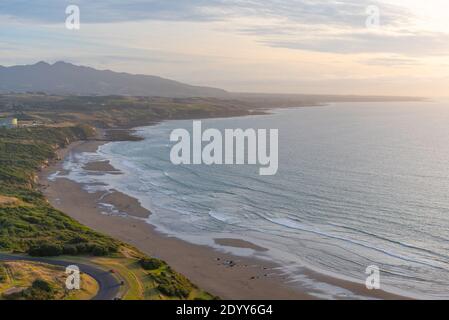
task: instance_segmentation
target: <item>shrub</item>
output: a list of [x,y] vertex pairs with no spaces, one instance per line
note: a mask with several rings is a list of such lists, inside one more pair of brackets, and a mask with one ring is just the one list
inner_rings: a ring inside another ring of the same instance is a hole
[[89,241],[87,237],[83,235],[79,235],[77,236],[76,236],[69,241],[70,244],[77,244],[88,243]]
[[181,286],[173,284],[161,284],[159,285],[158,286],[158,290],[163,294],[170,297],[175,297],[186,298],[189,296],[190,290]]
[[90,253],[94,255],[95,256],[105,256],[109,254],[109,248],[108,248],[104,246],[93,244],[91,247]]
[[63,254],[63,249],[61,245],[55,244],[46,243],[42,243],[38,245],[30,248],[28,252],[29,255],[39,257],[43,257],[47,256],[49,257],[54,256],[58,256]]
[[55,291],[52,286],[51,284],[44,280],[38,279],[33,282],[31,287],[23,291],[22,291],[21,295],[24,299],[29,300],[51,300],[55,298]]
[[5,297],[9,300],[51,300],[55,299],[56,292],[50,283],[44,280],[38,279],[32,283],[32,286],[22,291],[13,293]]
[[76,246],[72,245],[65,245],[63,248],[63,254],[66,255],[70,255],[74,256],[78,254],[78,251]]
[[51,284],[44,280],[38,279],[32,283],[32,288],[38,290],[44,291],[45,292],[52,293],[53,291]]
[[88,249],[88,245],[84,243],[80,243],[82,244],[75,245],[75,249],[76,248],[78,254],[85,254],[89,251]]
[[152,258],[144,258],[140,260],[139,263],[143,269],[148,270],[156,270],[163,266],[164,263],[160,260]]
[[192,284],[183,276],[179,274],[175,273],[171,271],[163,271],[157,276],[152,274],[148,274],[150,278],[157,283],[157,290],[164,295],[169,297],[182,298],[187,298],[192,290]]

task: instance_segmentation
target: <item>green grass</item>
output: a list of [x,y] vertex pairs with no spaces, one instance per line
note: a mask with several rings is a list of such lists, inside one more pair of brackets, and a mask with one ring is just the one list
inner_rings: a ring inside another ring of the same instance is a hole
[[63,147],[76,140],[85,139],[93,132],[91,128],[77,126],[79,127],[60,128],[0,129],[0,196],[19,198],[19,203],[15,205],[6,205],[0,206],[0,251],[13,251],[33,253],[35,255],[56,255],[68,252],[75,254],[89,254],[104,255],[118,250],[119,242],[93,231],[77,222],[61,212],[53,208],[36,188],[36,173],[47,160],[54,158],[56,149]]

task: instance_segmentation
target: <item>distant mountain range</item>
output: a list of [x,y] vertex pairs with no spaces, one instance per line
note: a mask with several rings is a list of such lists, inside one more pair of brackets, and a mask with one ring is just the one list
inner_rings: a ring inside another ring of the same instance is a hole
[[0,66],[0,93],[19,92],[43,92],[50,94],[97,95],[119,95],[173,97],[225,97],[229,94],[224,90],[215,88],[194,86],[155,76],[120,73],[107,70],[98,70],[89,67],[79,66],[64,62],[57,62],[51,65],[45,62],[40,62],[32,65],[6,67]]

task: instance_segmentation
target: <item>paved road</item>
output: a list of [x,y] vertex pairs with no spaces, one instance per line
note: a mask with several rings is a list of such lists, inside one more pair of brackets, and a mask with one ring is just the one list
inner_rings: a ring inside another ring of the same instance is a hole
[[80,263],[60,260],[56,260],[37,257],[33,257],[0,253],[0,261],[28,261],[39,262],[59,266],[66,267],[70,265],[75,265],[79,267],[80,271],[89,275],[97,281],[99,285],[99,290],[97,294],[92,300],[111,300],[115,299],[118,295],[120,283],[110,272],[97,268],[93,266]]

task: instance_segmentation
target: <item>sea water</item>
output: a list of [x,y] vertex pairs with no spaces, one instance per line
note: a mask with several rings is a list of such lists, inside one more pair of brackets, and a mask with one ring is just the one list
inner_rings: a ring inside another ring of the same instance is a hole
[[[382,289],[419,298],[449,298],[449,105],[441,102],[396,103],[340,103],[321,107],[278,109],[267,115],[203,120],[203,128],[234,129],[279,129],[279,170],[275,176],[259,176],[257,166],[208,165],[173,165],[170,161],[170,132],[178,128],[192,129],[192,120],[169,121],[153,126],[139,128],[136,133],[145,140],[130,142],[114,142],[101,146],[98,152],[73,155],[65,163],[69,178],[84,183],[89,191],[115,189],[135,197],[153,213],[147,221],[164,233],[196,243],[209,245],[241,255],[252,255],[278,262],[290,278],[321,292],[320,297],[333,298],[340,296],[355,297],[351,292],[312,281],[301,272],[304,267],[344,279],[365,283],[367,266],[374,265],[380,267]],[[93,174],[81,168],[86,162],[106,159],[125,174]],[[269,250],[264,252],[220,246],[214,243],[214,238],[231,238],[247,240]]]

